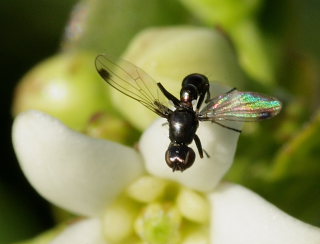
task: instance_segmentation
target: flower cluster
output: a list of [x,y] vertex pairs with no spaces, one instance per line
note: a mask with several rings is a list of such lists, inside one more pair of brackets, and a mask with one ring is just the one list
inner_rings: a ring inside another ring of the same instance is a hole
[[65,209],[85,217],[71,225],[53,240],[50,244],[90,243],[94,244],[133,243],[168,244],[172,243],[193,244],[207,243],[220,244],[263,243],[320,244],[320,230],[289,216],[248,189],[236,184],[220,182],[222,177],[232,164],[238,138],[238,134],[216,125],[203,123],[199,129],[199,133],[203,146],[212,157],[203,159],[197,158],[192,168],[182,173],[171,171],[164,162],[164,150],[169,144],[167,127],[162,126],[164,120],[158,120],[144,132],[139,144],[139,151],[107,140],[95,139],[72,130],[56,119],[46,114],[36,111],[28,111],[17,116],[13,126],[13,140],[16,153],[24,173],[35,189],[47,200]]

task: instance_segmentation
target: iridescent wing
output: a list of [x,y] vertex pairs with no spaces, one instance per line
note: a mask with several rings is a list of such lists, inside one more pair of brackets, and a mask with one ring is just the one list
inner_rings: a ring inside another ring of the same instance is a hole
[[235,90],[230,91],[232,92],[226,93],[211,99],[206,105],[199,113],[198,116],[199,120],[204,121],[219,121],[223,120],[248,122],[249,121],[256,121],[273,117],[279,113],[281,109],[281,102],[275,98],[261,94],[253,92],[242,92]]
[[170,104],[167,98],[163,94],[159,88],[156,82],[145,72],[142,69],[127,61],[123,60],[116,61],[112,58],[104,54],[102,54],[97,56],[95,62],[96,68],[101,77],[110,85],[122,93],[136,100],[149,109],[157,114],[162,117],[167,117],[171,111],[169,108]]

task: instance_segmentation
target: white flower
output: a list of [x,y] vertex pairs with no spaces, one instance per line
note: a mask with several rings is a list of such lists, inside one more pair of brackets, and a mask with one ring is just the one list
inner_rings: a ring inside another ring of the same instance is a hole
[[[134,231],[148,239],[149,233],[144,221],[146,214],[154,217],[162,207],[160,203],[153,201],[164,190],[164,185],[174,186],[166,180],[173,180],[180,187],[176,197],[174,206],[168,207],[166,224],[178,229],[181,218],[196,222],[195,226],[207,226],[208,239],[203,238],[200,231],[185,231],[177,243],[190,244],[206,243],[221,244],[320,244],[320,229],[294,219],[249,190],[241,186],[229,183],[220,183],[221,179],[232,163],[239,134],[210,123],[201,123],[198,133],[204,147],[210,155],[210,158],[197,159],[192,167],[183,172],[173,172],[164,162],[164,153],[169,143],[167,126],[162,126],[163,120],[158,120],[143,134],[139,146],[141,154],[133,149],[106,140],[94,139],[71,130],[55,118],[37,111],[30,111],[21,114],[16,118],[13,128],[13,142],[16,153],[24,173],[35,189],[45,198],[56,205],[83,216],[87,217],[73,224],[53,240],[51,244],[110,244],[111,240],[105,237],[119,238]],[[140,200],[140,204],[132,206],[121,200],[124,191]],[[142,202],[146,203],[144,212],[138,209]],[[135,240],[127,243],[147,243]],[[125,212],[126,207],[135,209]],[[120,230],[115,227],[120,223]],[[134,223],[134,228],[129,224]]]

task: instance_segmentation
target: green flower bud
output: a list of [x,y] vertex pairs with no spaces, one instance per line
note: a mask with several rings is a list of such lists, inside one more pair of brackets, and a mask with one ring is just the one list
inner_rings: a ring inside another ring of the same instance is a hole
[[167,182],[164,180],[150,176],[145,176],[140,178],[134,182],[128,187],[127,194],[133,199],[139,202],[146,203],[148,203],[154,201],[162,196],[167,185]]
[[206,244],[210,243],[209,230],[205,228],[201,228],[193,227],[186,235],[182,241],[181,244]]
[[123,242],[123,241],[131,236],[133,232],[133,226],[135,218],[136,213],[128,203],[118,203],[113,206],[107,209],[103,215],[102,220],[103,228],[103,232],[105,237],[108,242],[115,243]]
[[164,204],[154,203],[147,206],[144,211],[140,214],[136,220],[135,225],[135,230],[140,238],[148,243],[153,244],[174,244],[179,243],[180,236],[179,231],[181,224],[181,217],[179,212],[174,206],[169,204]]
[[[210,81],[218,81],[227,85],[241,87],[245,79],[243,73],[238,64],[236,56],[228,42],[222,34],[212,29],[187,26],[181,27],[153,28],[142,32],[133,40],[123,56],[123,58],[135,64],[144,70],[157,82],[161,82],[167,90],[178,96],[181,86],[181,82],[185,76],[191,73],[201,73],[207,76]],[[157,116],[136,102],[113,89],[111,92],[116,107],[136,126],[141,129],[146,128]]]
[[208,214],[210,211],[210,206],[208,201],[203,195],[196,193],[196,192],[189,189],[182,189],[177,198],[177,204],[178,208],[184,217],[189,220],[198,223],[205,223],[207,222],[209,217]]
[[83,130],[89,119],[95,113],[106,110],[111,104],[108,100],[105,91],[106,85],[97,74],[94,65],[94,55],[86,53],[64,53],[55,56],[44,61],[35,67],[28,73],[23,78],[18,85],[14,99],[13,110],[14,115],[29,109],[35,109],[43,111],[56,117],[72,128],[78,130]]
[[148,175],[144,175],[133,182],[127,188],[111,206],[107,206],[101,219],[102,223],[104,237],[108,243],[117,244],[141,244],[145,243],[152,244],[171,244],[208,243],[210,236],[209,231],[210,223],[209,218],[211,209],[208,200],[204,194],[192,190],[170,181]]

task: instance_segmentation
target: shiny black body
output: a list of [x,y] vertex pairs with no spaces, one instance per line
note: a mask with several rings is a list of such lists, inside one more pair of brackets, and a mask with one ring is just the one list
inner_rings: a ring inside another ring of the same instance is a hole
[[194,137],[195,134],[198,127],[199,123],[194,111],[188,108],[178,108],[170,114],[168,118],[169,128],[169,139],[177,143],[182,143],[189,144],[193,141]]
[[[173,171],[177,170],[182,171],[190,167],[195,162],[195,153],[188,145],[194,141],[198,150],[201,159],[204,153],[209,157],[207,153],[203,149],[199,138],[196,133],[199,125],[199,121],[210,121],[230,130],[237,132],[241,131],[223,124],[223,121],[236,121],[247,122],[258,121],[275,116],[280,112],[282,106],[280,101],[273,97],[253,92],[244,92],[238,91],[234,88],[227,92],[214,97],[210,99],[209,86],[209,82],[206,76],[196,73],[186,76],[182,82],[181,90],[179,99],[166,90],[161,83],[156,82],[145,72],[140,68],[129,62],[112,58],[107,55],[103,54],[97,56],[95,63],[97,70],[103,79],[111,86],[127,96],[137,101],[150,110],[162,117],[167,119],[169,126],[169,133],[170,143],[165,155],[166,162]],[[175,108],[173,110],[169,101],[172,102]],[[202,103],[206,104],[201,108]],[[196,102],[194,107],[192,102]]]
[[[180,100],[175,97],[170,93],[158,82],[158,85],[163,94],[170,100],[172,101],[176,108],[174,111],[170,111],[166,117],[169,125],[169,138],[171,142],[165,154],[165,159],[169,167],[171,167],[173,171],[178,170],[182,171],[190,167],[194,163],[195,157],[194,151],[188,146],[194,139],[201,158],[203,157],[203,151],[200,140],[196,133],[199,125],[199,121],[197,117],[197,112],[203,102],[206,95],[207,95],[206,101],[210,99],[209,86],[209,81],[204,75],[198,74],[191,74],[184,78],[180,94]],[[192,101],[197,100],[196,110],[194,111]]]

